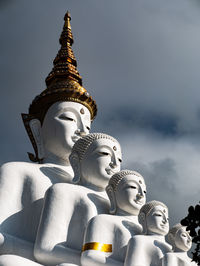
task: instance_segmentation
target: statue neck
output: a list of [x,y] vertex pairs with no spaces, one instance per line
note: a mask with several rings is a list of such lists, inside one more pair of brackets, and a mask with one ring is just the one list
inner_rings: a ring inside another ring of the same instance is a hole
[[147,232],[147,234],[145,235],[151,236],[155,239],[162,242],[164,241],[165,243],[165,236],[156,234],[155,233]]
[[175,247],[174,252],[176,255],[177,256],[182,259],[186,261],[190,260],[190,258],[187,253],[186,251],[181,251],[180,249],[176,248]]
[[95,191],[100,192],[104,192],[105,194],[105,189],[101,187],[99,187],[86,180],[85,178],[81,176],[79,182],[77,184],[88,188]]
[[179,253],[179,254],[185,256],[183,255],[187,256],[187,252],[180,249],[176,247],[174,248],[174,252]]
[[71,167],[68,156],[65,159],[61,158],[50,152],[47,152],[45,155],[44,160],[43,158],[43,163],[49,163],[62,166],[67,166],[71,168]]
[[133,214],[131,214],[119,208],[117,208],[117,210],[115,214],[115,215],[122,216],[123,216],[124,219],[127,219],[135,223],[138,223],[138,216]]

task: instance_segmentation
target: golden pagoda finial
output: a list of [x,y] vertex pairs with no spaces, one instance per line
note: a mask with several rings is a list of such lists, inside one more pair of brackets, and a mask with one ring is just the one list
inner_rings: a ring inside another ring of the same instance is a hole
[[65,27],[69,28],[70,30],[71,28],[71,23],[70,25],[71,18],[71,16],[68,10],[64,18],[65,22]]
[[65,21],[61,35],[59,40],[61,47],[53,63],[54,63],[54,67],[46,79],[46,84],[48,88],[52,88],[51,87],[54,83],[58,83],[58,80],[62,81],[68,79],[74,80],[75,81],[82,85],[82,79],[80,75],[77,70],[77,62],[71,47],[73,43],[73,35],[72,35],[70,22],[71,18],[69,12],[67,12],[64,18]]

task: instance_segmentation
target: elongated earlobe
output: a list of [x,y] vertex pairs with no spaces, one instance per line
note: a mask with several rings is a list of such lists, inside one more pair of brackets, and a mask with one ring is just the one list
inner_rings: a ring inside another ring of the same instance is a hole
[[106,188],[106,191],[110,201],[110,212],[111,214],[115,214],[117,210],[117,206],[116,202],[115,193],[112,186],[110,185],[109,184]]
[[175,242],[174,235],[172,233],[168,233],[168,235],[167,235],[169,243],[172,245],[172,248],[174,251],[175,247]]
[[147,233],[148,228],[147,230],[146,216],[144,212],[142,212],[140,213],[138,219],[139,217],[139,223],[142,225],[143,229],[143,233]]
[[41,126],[41,125],[40,121],[33,116],[29,114],[21,114],[24,125],[30,140],[32,145],[35,152],[35,155],[29,152],[28,153],[29,159],[34,162],[38,162],[41,163],[44,157],[44,149],[42,141]]
[[43,159],[45,154],[44,149],[42,136],[41,125],[40,121],[37,119],[32,119],[29,123],[30,128],[32,132],[32,134],[34,138],[37,148],[37,155],[40,160],[42,160]]
[[71,165],[74,172],[74,177],[72,181],[74,182],[72,183],[78,183],[80,180],[81,171],[80,170],[80,161],[77,153],[73,152],[74,153],[70,154],[69,159]]

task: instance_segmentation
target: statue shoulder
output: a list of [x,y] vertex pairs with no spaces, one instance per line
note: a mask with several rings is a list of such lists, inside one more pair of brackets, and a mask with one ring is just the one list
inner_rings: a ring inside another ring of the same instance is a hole
[[38,165],[34,163],[24,162],[9,162],[4,164],[3,164],[0,169],[0,177],[2,178],[6,177],[7,178],[14,178],[18,176],[22,176],[31,172],[33,172],[33,168],[35,170],[39,168],[39,166]]
[[37,168],[39,169],[40,165],[36,163],[29,162],[15,161],[14,162],[10,162],[4,163],[1,167],[1,169],[8,171],[19,170],[19,171],[23,171],[24,169]]
[[34,188],[35,186],[37,189],[33,191],[39,196],[44,196],[44,194],[48,187],[52,184],[48,176],[44,175],[40,169],[41,168],[41,164],[25,162],[10,162],[2,165],[0,169],[0,180],[1,188],[5,190],[5,187],[10,186],[12,187],[13,182],[15,182],[15,185],[19,187],[24,185],[25,183],[30,187]]
[[46,197],[53,197],[53,198],[57,197],[58,199],[62,199],[63,202],[66,198],[71,198],[78,190],[77,185],[65,183],[56,183],[49,187],[47,191],[46,192]]

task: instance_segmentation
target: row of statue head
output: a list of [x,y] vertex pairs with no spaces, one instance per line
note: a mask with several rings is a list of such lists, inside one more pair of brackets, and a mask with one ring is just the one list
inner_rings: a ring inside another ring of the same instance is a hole
[[[156,263],[161,263],[164,265],[172,265],[171,261],[171,257],[176,260],[186,261],[187,264],[191,262],[186,253],[191,247],[191,239],[188,232],[186,232],[186,228],[180,225],[176,225],[169,230],[169,221],[168,208],[164,203],[154,200],[146,203],[146,188],[145,181],[142,175],[135,171],[129,170],[120,170],[121,154],[120,146],[116,139],[108,135],[101,133],[92,133],[79,139],[72,148],[70,159],[75,175],[74,180],[77,184],[91,188],[98,191],[102,191],[106,188],[107,195],[110,201],[110,214],[115,216],[110,220],[107,215],[94,217],[89,223],[87,229],[83,246],[82,261],[82,265],[91,265],[95,264],[94,257],[90,260],[90,253],[84,253],[93,250],[96,243],[101,243],[107,239],[105,235],[109,236],[106,243],[111,243],[113,249],[112,258],[117,257],[114,246],[117,241],[117,253],[120,245],[120,237],[116,232],[112,235],[111,227],[122,231],[127,230],[125,221],[132,222],[132,230],[127,238],[129,239],[133,236],[129,243],[126,255],[121,252],[122,257],[126,258],[125,265],[159,265]],[[103,223],[103,228],[107,227],[110,231],[106,232],[100,227]],[[137,255],[139,251],[145,251],[142,257]],[[168,233],[168,243],[164,240]],[[104,239],[99,237],[100,231]],[[177,266],[181,263],[177,261]],[[120,227],[123,222],[123,228]],[[91,239],[95,239],[95,243]],[[117,217],[121,219],[116,220]]]
[[[102,223],[104,228],[114,228],[122,231],[126,229],[126,221],[132,221],[132,231],[128,238],[133,237],[129,242],[127,252],[127,254],[122,256],[125,258],[125,265],[158,265],[159,262],[165,265],[180,265],[181,261],[187,263],[192,263],[186,253],[191,247],[191,238],[185,228],[179,224],[174,226],[169,231],[169,219],[168,208],[164,203],[154,200],[146,203],[146,188],[145,181],[142,175],[135,171],[129,170],[120,170],[121,152],[119,143],[113,137],[100,133],[91,133],[77,141],[72,149],[70,160],[75,173],[74,181],[80,185],[92,187],[92,189],[100,190],[104,190],[105,188],[110,201],[110,214],[115,215],[108,224],[107,213],[103,216],[93,218],[89,223],[85,236],[82,257],[82,265],[90,265],[90,263],[95,263],[93,255],[91,260],[88,251],[93,250],[96,243],[101,243],[106,240],[105,234],[110,236],[107,239],[107,243],[112,243],[113,250],[112,255],[113,258],[118,257],[114,250],[115,243],[118,241],[117,246],[120,247],[120,238],[117,232],[112,235],[111,230],[105,233],[101,226]],[[141,250],[145,251],[142,256],[137,253]],[[115,220],[117,216],[122,218],[122,220]],[[99,238],[100,231],[104,239]],[[166,234],[168,237],[168,244],[165,239]],[[122,222],[124,228],[119,228]],[[95,238],[95,244],[90,240]],[[98,227],[93,225],[98,223]]]
[[[187,253],[191,248],[192,244],[192,240],[188,232],[185,227],[180,224],[175,224],[169,231],[169,225],[168,210],[167,206],[163,203],[158,201],[153,200],[153,201],[148,202],[141,207],[138,217],[139,221],[143,228],[143,231],[142,235],[138,235],[131,238],[128,244],[125,259],[124,265],[127,266],[143,265],[148,266],[153,265],[158,266],[178,266],[182,265],[186,266],[193,265],[197,265],[188,257]],[[167,239],[164,237],[167,236]]]

